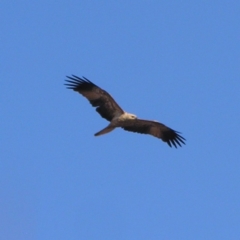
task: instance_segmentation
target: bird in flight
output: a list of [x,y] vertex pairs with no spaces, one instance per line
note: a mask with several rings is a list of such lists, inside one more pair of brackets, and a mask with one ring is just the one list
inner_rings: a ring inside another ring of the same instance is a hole
[[96,111],[104,118],[111,123],[106,127],[93,135],[98,136],[108,133],[118,127],[120,127],[127,131],[129,131],[144,134],[149,134],[162,140],[162,141],[167,143],[170,147],[174,146],[176,148],[182,144],[185,144],[185,138],[180,135],[180,133],[166,126],[160,122],[140,119],[138,119],[136,115],[125,112],[116,102],[107,91],[104,90],[99,87],[86,78],[84,77],[81,78],[74,75],[68,76],[65,84],[69,90],[71,89],[81,94],[88,99],[92,106],[96,107]]

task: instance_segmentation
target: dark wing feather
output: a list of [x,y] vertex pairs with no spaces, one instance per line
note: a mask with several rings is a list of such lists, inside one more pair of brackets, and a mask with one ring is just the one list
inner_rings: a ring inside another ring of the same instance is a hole
[[122,127],[124,130],[145,134],[149,134],[161,139],[165,142],[171,147],[172,147],[172,145],[176,148],[182,144],[185,144],[185,138],[180,135],[180,133],[158,122],[145,120],[137,119],[133,119],[135,120],[130,120],[124,121],[124,126]]
[[68,89],[73,89],[73,90],[78,92],[88,99],[91,104],[93,107],[97,107],[96,110],[101,116],[109,121],[111,121],[114,117],[124,113],[124,112],[111,96],[105,91],[96,85],[91,82],[91,81],[84,77],[80,78],[74,75],[72,75],[72,77],[67,76],[68,79],[66,81],[65,86],[66,85]]

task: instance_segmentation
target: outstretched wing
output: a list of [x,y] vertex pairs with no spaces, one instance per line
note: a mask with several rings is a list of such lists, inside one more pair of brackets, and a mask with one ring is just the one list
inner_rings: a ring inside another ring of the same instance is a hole
[[177,145],[181,147],[181,144],[185,144],[185,138],[180,135],[180,133],[158,122],[145,120],[137,119],[133,119],[135,120],[130,120],[124,121],[122,128],[125,130],[144,134],[149,134],[161,139],[165,142],[171,147],[172,147],[172,145],[177,148]]
[[96,85],[91,82],[91,81],[84,77],[80,78],[74,75],[72,75],[72,77],[67,76],[68,79],[66,81],[65,86],[66,85],[68,89],[73,89],[73,90],[78,92],[88,99],[91,104],[93,107],[97,107],[96,110],[101,116],[109,121],[110,121],[116,116],[118,116],[124,113],[124,112],[111,96],[105,91]]

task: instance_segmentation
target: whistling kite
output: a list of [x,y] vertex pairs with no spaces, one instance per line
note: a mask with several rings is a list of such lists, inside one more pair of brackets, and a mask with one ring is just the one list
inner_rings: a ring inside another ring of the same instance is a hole
[[171,148],[173,144],[177,149],[177,145],[185,144],[185,138],[181,136],[178,132],[158,122],[146,120],[138,119],[136,115],[125,112],[106,91],[94,84],[85,77],[81,78],[74,75],[71,77],[67,76],[66,84],[67,88],[72,89],[78,92],[88,99],[93,107],[97,107],[96,110],[101,116],[110,122],[108,126],[95,134],[95,136],[99,136],[107,133],[113,130],[117,127],[121,127],[125,130],[145,134],[149,134],[161,139],[166,142]]

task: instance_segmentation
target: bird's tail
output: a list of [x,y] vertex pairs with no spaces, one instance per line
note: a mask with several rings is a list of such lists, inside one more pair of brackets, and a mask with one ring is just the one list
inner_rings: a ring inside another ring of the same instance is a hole
[[116,128],[109,125],[107,127],[98,132],[93,135],[95,136],[99,136],[107,133],[115,129]]

